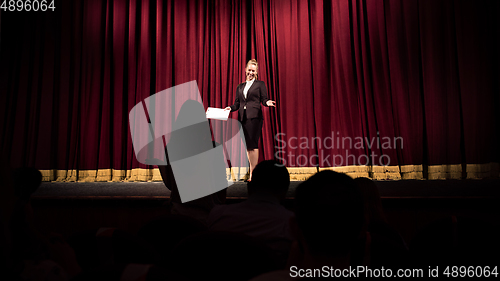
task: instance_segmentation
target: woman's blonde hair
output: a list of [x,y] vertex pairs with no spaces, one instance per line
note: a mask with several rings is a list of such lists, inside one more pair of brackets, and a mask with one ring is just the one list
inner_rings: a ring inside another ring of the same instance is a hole
[[250,64],[252,64],[256,66],[257,73],[255,74],[256,78],[255,76],[256,81],[258,78],[258,63],[256,59],[252,59],[248,61],[246,65],[245,70],[247,69]]

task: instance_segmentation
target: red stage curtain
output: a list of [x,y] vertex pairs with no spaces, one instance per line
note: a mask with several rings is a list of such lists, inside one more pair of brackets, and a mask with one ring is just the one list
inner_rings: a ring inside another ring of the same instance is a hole
[[[13,166],[33,166],[39,169],[80,170],[147,168],[135,160],[128,124],[128,112],[134,105],[150,95],[181,83],[197,80],[204,106],[224,107],[233,103],[236,85],[244,80],[244,67],[247,60],[255,57],[259,62],[259,79],[265,81],[271,98],[277,101],[277,109],[264,109],[265,122],[261,142],[261,159],[285,158],[287,166],[324,166],[366,164],[365,155],[377,155],[369,164],[410,165],[475,164],[500,162],[499,136],[500,124],[500,42],[500,1],[419,1],[415,0],[291,1],[264,0],[244,1],[148,1],[126,0],[92,1],[56,1],[55,12],[1,12],[1,72],[0,123],[1,149]],[[363,138],[363,145],[355,144]]]

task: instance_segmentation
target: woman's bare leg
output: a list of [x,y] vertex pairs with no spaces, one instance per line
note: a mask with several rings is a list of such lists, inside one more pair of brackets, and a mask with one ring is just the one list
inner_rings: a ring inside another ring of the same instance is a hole
[[258,149],[250,149],[252,150],[247,150],[247,153],[250,165],[250,175],[249,180],[253,179],[252,178],[252,174],[254,169],[257,164],[259,155],[258,153]]

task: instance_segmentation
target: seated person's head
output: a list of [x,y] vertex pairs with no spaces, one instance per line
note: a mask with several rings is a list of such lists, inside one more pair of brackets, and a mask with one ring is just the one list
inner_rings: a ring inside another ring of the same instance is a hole
[[16,196],[21,199],[27,200],[38,188],[42,182],[42,175],[40,171],[34,168],[28,167],[19,168],[14,171],[14,184]]
[[285,166],[273,160],[266,160],[258,164],[253,171],[252,180],[248,185],[248,189],[249,195],[257,193],[268,193],[276,196],[280,198],[284,198],[289,187],[290,181],[289,172]]
[[304,243],[311,255],[330,257],[347,257],[356,241],[363,227],[363,202],[360,194],[353,179],[346,175],[331,171],[322,171],[311,177],[297,188],[295,200],[295,231],[299,242]]

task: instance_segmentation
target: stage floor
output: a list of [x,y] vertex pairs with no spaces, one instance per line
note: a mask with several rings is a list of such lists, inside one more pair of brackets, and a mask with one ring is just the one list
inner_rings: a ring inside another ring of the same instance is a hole
[[[133,199],[165,199],[169,197],[170,191],[166,188],[162,182],[97,182],[93,183],[77,182],[45,182],[35,193],[32,199]],[[488,198],[500,198],[500,179],[485,179],[481,180],[411,180],[389,181],[375,181],[379,189],[380,194],[382,198]],[[227,199],[243,199],[248,197],[246,182],[238,182],[228,187],[227,194]],[[302,181],[292,181],[289,190],[287,194],[287,198],[293,198],[297,187]]]

